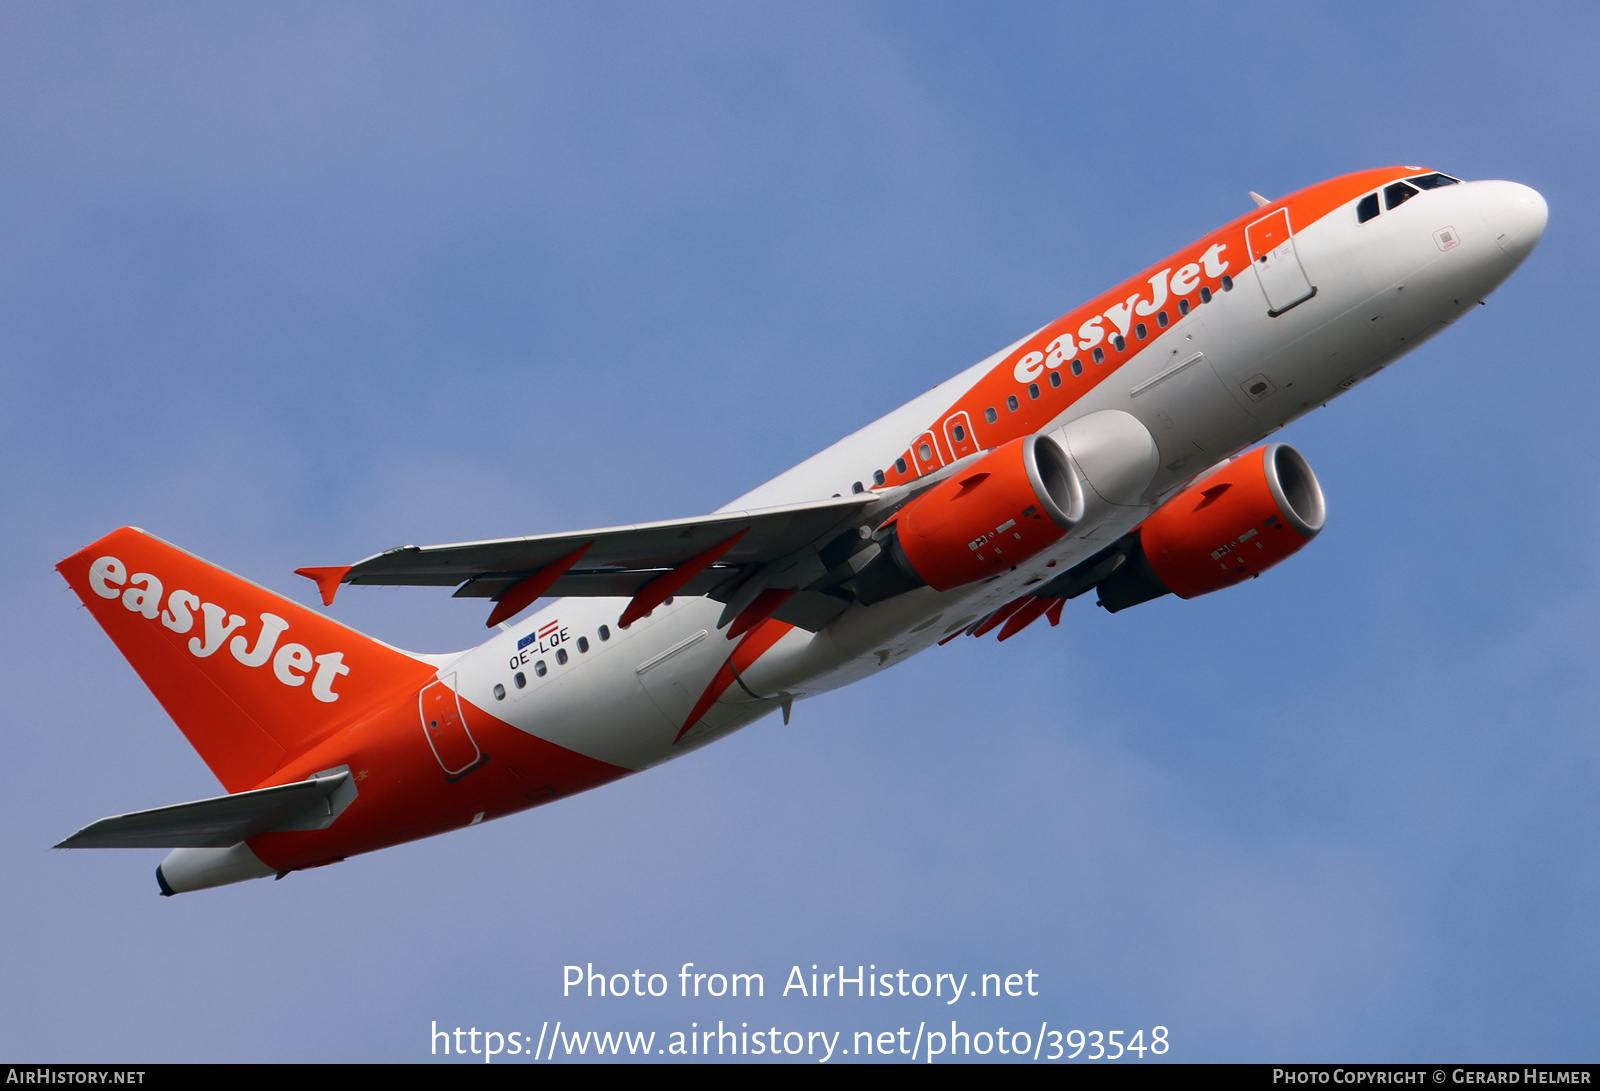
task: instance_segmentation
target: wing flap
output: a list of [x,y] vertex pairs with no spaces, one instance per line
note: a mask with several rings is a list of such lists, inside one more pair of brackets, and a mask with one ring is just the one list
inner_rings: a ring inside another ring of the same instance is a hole
[[764,563],[787,554],[822,536],[851,514],[881,499],[875,494],[866,493],[808,503],[748,511],[722,512],[695,518],[565,533],[423,547],[408,546],[378,554],[353,565],[342,582],[371,584],[412,583],[429,576],[446,585],[485,573],[528,574],[566,555],[587,542],[594,543],[583,557],[583,568],[670,569],[748,527],[749,531],[722,559],[725,564]]
[[[654,579],[667,573],[671,569],[642,569],[631,571],[625,570],[573,571],[566,574],[552,586],[546,594],[553,597],[605,597],[630,598]],[[522,580],[520,576],[484,576],[471,579],[456,590],[453,597],[491,600],[498,601],[504,593]],[[718,566],[705,570],[688,583],[679,593],[688,596],[705,595],[733,574],[728,567]]]
[[723,512],[689,519],[575,532],[424,547],[408,546],[378,554],[351,566],[341,582],[352,584],[462,586],[458,596],[496,599],[517,582],[590,542],[579,563],[550,588],[547,594],[624,598],[636,594],[645,584],[742,531],[746,531],[732,547],[681,591],[685,594],[704,594],[737,570],[772,563],[847,528],[862,510],[885,499],[871,492],[800,504],[747,511]]
[[[455,596],[512,603],[490,612],[490,624],[518,613],[533,601],[528,589],[537,585],[539,596],[631,598],[622,617],[637,616],[670,586],[672,595],[709,596],[730,606],[724,625],[768,588],[797,592],[772,616],[815,632],[848,607],[851,598],[836,589],[856,571],[842,561],[872,544],[861,527],[874,527],[915,496],[981,456],[976,453],[901,486],[802,503],[739,511],[722,511],[694,518],[564,533],[420,547],[408,545],[377,554],[346,568],[305,568],[297,571],[316,580],[328,602],[336,573],[342,583],[375,585],[456,586]],[[537,574],[576,555],[579,559],[548,585]]]

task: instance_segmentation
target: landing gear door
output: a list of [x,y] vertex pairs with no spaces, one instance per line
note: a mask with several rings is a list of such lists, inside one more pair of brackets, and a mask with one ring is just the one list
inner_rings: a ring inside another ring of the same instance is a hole
[[1287,208],[1281,208],[1249,225],[1246,230],[1247,248],[1260,285],[1267,300],[1269,316],[1276,317],[1314,295],[1316,291],[1304,271],[1297,253]]
[[484,761],[484,756],[467,728],[454,685],[456,676],[452,674],[423,687],[420,694],[419,706],[423,730],[430,746],[444,772],[453,779],[461,778]]

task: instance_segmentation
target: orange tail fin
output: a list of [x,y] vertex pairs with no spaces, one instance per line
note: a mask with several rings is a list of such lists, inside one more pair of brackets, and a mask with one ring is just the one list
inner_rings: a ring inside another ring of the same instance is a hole
[[291,758],[375,704],[409,686],[420,686],[436,672],[430,663],[372,639],[134,528],[122,528],[60,562],[56,567],[229,792],[253,788]]

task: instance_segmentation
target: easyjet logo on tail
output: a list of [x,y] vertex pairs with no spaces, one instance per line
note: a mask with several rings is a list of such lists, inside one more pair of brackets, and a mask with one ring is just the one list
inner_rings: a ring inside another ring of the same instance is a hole
[[258,668],[271,663],[272,673],[286,687],[301,687],[310,681],[310,692],[319,702],[330,703],[340,699],[332,687],[337,677],[351,673],[340,650],[316,655],[305,644],[279,641],[290,628],[288,620],[269,612],[260,612],[260,627],[252,640],[244,630],[248,620],[181,588],[166,595],[163,609],[164,582],[154,574],[141,572],[129,576],[126,565],[115,556],[103,556],[93,561],[88,574],[89,587],[99,596],[109,600],[119,599],[127,610],[157,622],[179,635],[198,629],[187,643],[188,651],[197,658],[210,658],[226,643],[233,658],[246,667]]

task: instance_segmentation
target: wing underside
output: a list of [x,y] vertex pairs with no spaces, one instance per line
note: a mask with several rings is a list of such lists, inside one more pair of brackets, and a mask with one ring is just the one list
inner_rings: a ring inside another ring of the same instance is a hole
[[719,625],[733,624],[735,630],[769,616],[815,632],[855,602],[849,580],[879,552],[874,534],[897,509],[979,456],[974,454],[901,486],[795,504],[742,511],[724,511],[692,518],[574,532],[421,547],[410,545],[389,550],[348,566],[296,570],[317,582],[328,604],[340,584],[454,586],[456,597],[495,601],[487,624],[498,624],[543,596],[611,597],[631,599],[619,620],[624,624],[676,594],[709,597],[726,605]]
[[694,518],[556,534],[388,550],[347,567],[297,570],[318,582],[328,603],[339,584],[453,586],[456,597],[484,599],[498,604],[490,616],[491,625],[517,613],[539,596],[628,597],[637,616],[672,594],[707,596],[726,603],[725,625],[766,591],[781,594],[782,602],[762,614],[810,629],[822,628],[853,601],[836,585],[854,573],[847,560],[869,544],[872,528],[913,493],[905,489],[855,494],[800,504],[745,511],[727,511]]
[[90,824],[58,844],[56,848],[130,848],[227,847],[262,833],[277,830],[320,828],[330,823],[355,791],[347,770],[342,769],[304,781],[105,818]]

